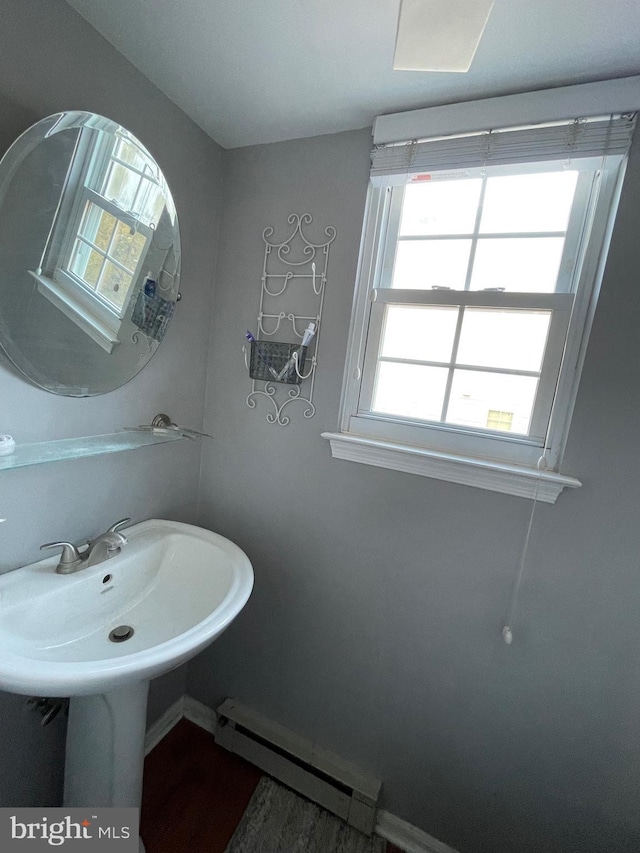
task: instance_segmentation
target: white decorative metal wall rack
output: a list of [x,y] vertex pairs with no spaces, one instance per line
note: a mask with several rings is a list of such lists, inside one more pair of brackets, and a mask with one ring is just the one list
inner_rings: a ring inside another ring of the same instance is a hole
[[[312,223],[312,216],[307,213],[300,215],[293,213],[286,220],[293,228],[288,238],[280,243],[272,242],[274,227],[266,227],[262,235],[265,245],[257,326],[257,341],[253,342],[251,363],[247,346],[243,347],[246,367],[252,374],[252,389],[245,401],[250,408],[256,408],[257,400],[262,397],[270,401],[273,408],[266,416],[267,422],[286,426],[290,421],[286,408],[298,401],[306,405],[303,411],[304,418],[311,418],[316,413],[313,397],[322,323],[322,318],[330,248],[336,236],[336,229],[332,226],[324,227],[325,242],[313,243],[304,233]],[[315,333],[305,360],[305,348],[300,346],[305,332],[305,324],[315,323]],[[280,331],[279,337],[292,339],[286,341],[276,342],[272,340]],[[276,363],[277,370],[270,361],[273,356],[282,359]],[[263,377],[266,368],[274,378]],[[258,370],[256,355],[264,365]],[[278,392],[284,386],[287,392]]]

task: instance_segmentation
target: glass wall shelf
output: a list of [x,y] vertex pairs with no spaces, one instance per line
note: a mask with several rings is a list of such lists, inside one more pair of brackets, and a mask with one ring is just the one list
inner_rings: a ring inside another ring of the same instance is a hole
[[5,470],[65,460],[132,450],[148,445],[159,444],[179,440],[185,437],[178,432],[171,430],[146,431],[126,430],[121,432],[93,436],[72,438],[20,445],[16,445],[16,449],[12,454],[0,457],[0,470]]

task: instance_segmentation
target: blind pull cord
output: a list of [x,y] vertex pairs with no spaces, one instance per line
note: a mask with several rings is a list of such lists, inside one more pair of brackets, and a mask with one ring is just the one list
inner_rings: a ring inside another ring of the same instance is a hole
[[547,468],[547,462],[546,455],[544,454],[538,459],[537,466],[539,473],[533,496],[526,535],[524,541],[517,574],[513,587],[511,598],[507,614],[506,622],[502,630],[503,641],[508,645],[511,645],[513,638],[513,633],[512,626],[514,622],[517,606],[519,593],[524,574],[529,545],[537,503],[539,489],[542,477],[542,472]]

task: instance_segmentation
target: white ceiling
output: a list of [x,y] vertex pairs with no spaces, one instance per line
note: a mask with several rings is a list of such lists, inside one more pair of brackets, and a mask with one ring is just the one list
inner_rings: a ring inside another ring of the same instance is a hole
[[342,131],[370,125],[375,115],[440,104],[640,73],[640,0],[497,0],[469,73],[404,72],[392,70],[399,0],[66,0],[147,77],[223,147],[229,148]]

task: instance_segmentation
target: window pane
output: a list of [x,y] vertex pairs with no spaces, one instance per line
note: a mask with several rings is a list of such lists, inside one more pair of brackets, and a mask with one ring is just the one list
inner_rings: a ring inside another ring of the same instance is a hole
[[80,229],[79,233],[89,241],[93,243],[104,251],[108,248],[116,221],[115,217],[110,214],[91,202],[87,202],[85,212]]
[[448,307],[433,307],[389,305],[386,310],[384,328],[380,355],[385,357],[431,361],[450,362],[454,336],[459,309]]
[[120,140],[117,145],[115,155],[118,159],[122,160],[138,169],[138,170],[143,171],[146,161],[139,149],[128,141],[124,140]]
[[471,284],[471,290],[479,290],[487,288],[502,288],[510,292],[543,292],[547,293],[555,291],[564,244],[564,238],[546,238],[479,239],[477,246]]
[[373,411],[422,420],[440,421],[448,372],[446,368],[388,362],[379,362],[376,386],[372,406]]
[[468,179],[470,180],[426,181],[407,184],[405,188],[399,235],[471,234],[474,230],[482,179]]
[[104,271],[97,289],[100,294],[115,307],[119,309],[123,307],[132,280],[132,276],[128,274],[107,260]]
[[76,240],[70,266],[71,271],[82,280],[91,287],[95,287],[97,281],[103,264],[103,256],[94,250],[87,244],[80,240]]
[[471,240],[455,240],[402,241],[398,242],[392,284],[392,288],[409,289],[430,289],[434,287],[448,287],[454,289],[464,289],[467,272]]
[[146,243],[146,238],[143,234],[133,231],[126,223],[119,221],[116,230],[115,240],[110,254],[124,266],[133,273],[136,268],[141,255]]
[[164,205],[161,187],[142,178],[140,185],[135,201],[132,207],[132,211],[139,214],[141,219],[146,223],[156,225]]
[[154,227],[157,225],[164,210],[165,204],[162,190],[160,186],[149,183],[149,189],[146,195],[144,203],[141,212],[141,219]]
[[514,175],[488,178],[483,206],[480,233],[508,232],[566,231],[578,177],[578,171]]
[[120,164],[112,162],[105,191],[105,197],[119,205],[124,210],[129,211],[133,203],[139,185],[140,177],[135,173]]
[[162,174],[157,164],[147,159],[145,166],[144,173],[148,177],[152,178],[155,183],[161,183],[162,179]]
[[[476,428],[486,428],[490,417],[490,412],[509,412],[512,416],[509,432],[527,435],[538,383],[537,378],[477,371],[455,370],[454,374],[446,419],[449,423]],[[499,429],[506,429],[507,423],[506,419]]]
[[550,311],[501,310],[480,308],[465,308],[456,361],[462,364],[518,370],[540,371],[551,315]]

